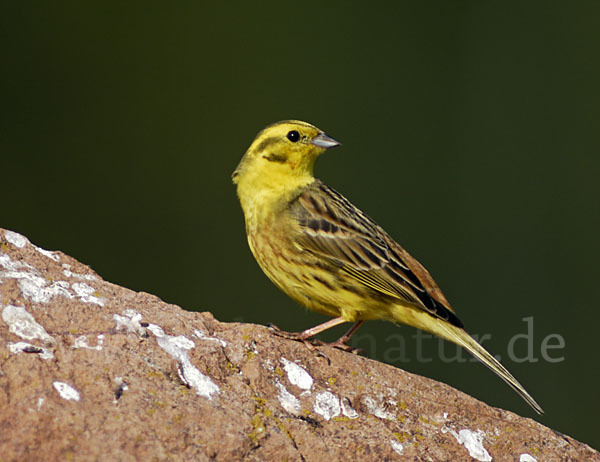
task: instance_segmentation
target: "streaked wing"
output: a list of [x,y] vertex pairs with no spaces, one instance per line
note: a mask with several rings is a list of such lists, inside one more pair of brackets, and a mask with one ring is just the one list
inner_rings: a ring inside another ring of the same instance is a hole
[[454,315],[451,307],[425,268],[414,259],[379,226],[341,195],[323,183],[317,180],[310,188],[302,193],[292,205],[291,212],[300,224],[303,231],[297,243],[307,250],[326,258],[338,266],[343,271],[361,283],[385,295],[406,301],[456,325],[462,327],[460,320]]

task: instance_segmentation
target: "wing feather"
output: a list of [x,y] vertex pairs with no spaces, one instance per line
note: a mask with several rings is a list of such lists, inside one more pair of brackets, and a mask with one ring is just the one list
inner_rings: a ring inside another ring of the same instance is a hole
[[293,203],[290,210],[301,226],[302,232],[296,241],[304,249],[317,254],[330,260],[344,272],[362,284],[382,294],[408,302],[427,311],[433,315],[449,321],[462,328],[462,324],[454,314],[448,302],[425,268],[421,265],[398,244],[378,225],[341,195],[320,181],[316,181],[313,185],[302,193]]

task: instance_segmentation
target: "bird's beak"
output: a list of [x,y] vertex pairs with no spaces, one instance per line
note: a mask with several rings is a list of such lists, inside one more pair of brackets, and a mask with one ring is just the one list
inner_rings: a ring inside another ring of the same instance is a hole
[[341,145],[341,143],[329,136],[322,132],[315,136],[312,140],[312,144],[322,148],[330,148]]

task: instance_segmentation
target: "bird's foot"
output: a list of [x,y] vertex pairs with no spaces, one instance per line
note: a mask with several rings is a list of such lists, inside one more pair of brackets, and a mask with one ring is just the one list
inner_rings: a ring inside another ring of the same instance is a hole
[[355,354],[361,353],[362,349],[352,347],[346,344],[347,339],[342,338],[330,343],[322,341],[317,339],[313,339],[308,336],[306,331],[300,332],[289,332],[283,331],[273,324],[271,323],[268,327],[272,330],[273,334],[283,338],[299,341],[303,343],[311,350],[315,350],[315,346],[327,346]]
[[315,352],[315,348],[313,344],[315,341],[306,336],[305,332],[291,332],[283,331],[273,324],[269,323],[268,327],[272,332],[276,336],[291,340],[300,341],[310,350]]
[[343,351],[349,352],[356,355],[362,352],[363,350],[359,348],[355,348],[339,340],[334,342],[328,343],[321,343],[322,346],[328,346],[334,348],[339,349]]
[[284,331],[279,328],[275,325],[269,322],[268,328],[273,332],[273,334],[286,339],[301,341],[307,341],[309,337],[306,336],[304,332],[290,332]]

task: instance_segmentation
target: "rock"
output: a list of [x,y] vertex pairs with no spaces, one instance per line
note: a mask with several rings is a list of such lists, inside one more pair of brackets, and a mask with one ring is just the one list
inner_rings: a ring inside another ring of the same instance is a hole
[[359,356],[322,346],[313,351],[303,344],[274,336],[270,330],[258,325],[217,322],[210,313],[187,312],[152,295],[134,292],[102,280],[89,268],[60,252],[49,252],[32,245],[24,236],[0,229],[0,428],[0,446],[3,460],[285,460],[289,461],[386,460],[507,460],[532,461],[573,460],[600,461],[600,455],[591,448],[534,421],[485,404],[446,385]]

